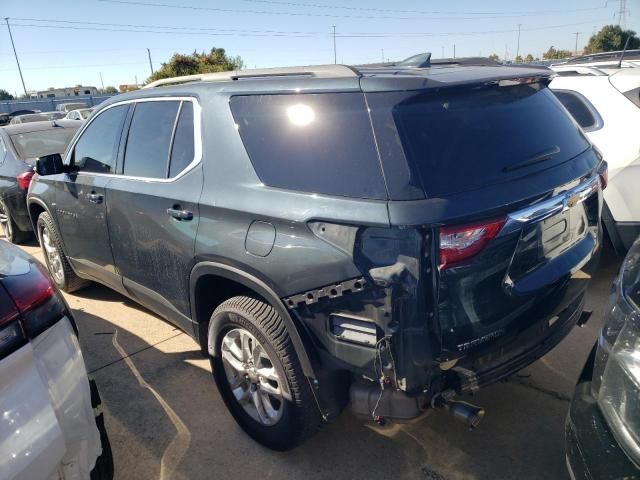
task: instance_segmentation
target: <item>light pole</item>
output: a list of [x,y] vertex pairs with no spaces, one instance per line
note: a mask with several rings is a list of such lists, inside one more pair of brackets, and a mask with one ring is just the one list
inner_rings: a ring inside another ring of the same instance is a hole
[[152,76],[154,73],[154,71],[151,56],[150,50],[151,49],[147,48],[149,63]]
[[28,97],[27,89],[26,88],[22,73],[15,46],[12,34],[9,23],[9,18],[5,16],[5,19],[10,37],[11,42],[18,69],[22,84],[25,96],[26,97]]
[[516,59],[519,55],[520,35],[521,29],[521,25],[523,24],[518,24],[518,31],[517,44],[516,55]]
[[333,41],[334,59],[334,64],[337,64],[337,59],[336,40],[336,26],[334,25],[332,25],[333,33]]
[[580,32],[574,32],[574,33],[576,37],[575,42],[575,46],[574,55],[576,55],[577,57],[578,43],[578,38],[580,34]]

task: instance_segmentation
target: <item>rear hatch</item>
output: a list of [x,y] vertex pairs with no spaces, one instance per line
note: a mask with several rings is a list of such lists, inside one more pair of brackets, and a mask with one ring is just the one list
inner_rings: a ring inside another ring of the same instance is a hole
[[[555,333],[575,323],[581,299],[594,266],[594,255],[599,245],[600,183],[597,171],[600,161],[586,138],[546,86],[546,80],[530,78],[407,92],[374,92],[366,93],[390,195],[389,213],[392,225],[425,227],[435,252],[433,266],[438,273],[434,288],[426,292],[437,306],[441,363],[457,358],[459,364],[479,374],[498,370],[508,363],[514,368]],[[392,162],[405,157],[407,168],[392,170]]]

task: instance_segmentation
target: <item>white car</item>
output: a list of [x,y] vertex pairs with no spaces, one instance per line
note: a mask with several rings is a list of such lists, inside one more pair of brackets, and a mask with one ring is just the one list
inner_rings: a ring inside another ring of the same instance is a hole
[[65,119],[74,120],[78,120],[83,121],[87,119],[91,114],[95,108],[85,108],[83,109],[78,109],[70,111],[66,114]]
[[605,205],[603,211],[603,221],[607,232],[615,249],[621,253],[627,250],[640,233],[640,68],[623,68],[612,70],[580,65],[559,65],[550,67],[559,75],[551,82],[550,87],[562,103],[582,128],[589,140],[602,152],[604,159],[608,162],[609,182],[604,192]]
[[22,480],[65,480],[110,479],[113,475],[113,463],[108,438],[104,429],[103,415],[99,411],[99,396],[94,383],[89,380],[78,341],[75,323],[64,300],[50,282],[45,269],[33,259],[8,242],[0,240],[0,478]]

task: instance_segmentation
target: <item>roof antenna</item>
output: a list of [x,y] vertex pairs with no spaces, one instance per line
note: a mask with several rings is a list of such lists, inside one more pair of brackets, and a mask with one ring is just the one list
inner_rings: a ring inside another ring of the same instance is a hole
[[617,68],[621,68],[622,61],[627,49],[630,39],[630,37],[632,36],[628,35],[621,55],[619,60]]

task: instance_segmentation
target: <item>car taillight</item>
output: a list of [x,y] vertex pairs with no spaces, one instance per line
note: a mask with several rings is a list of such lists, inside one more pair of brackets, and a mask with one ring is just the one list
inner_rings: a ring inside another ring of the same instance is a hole
[[[3,278],[0,287],[1,293],[5,298],[0,298],[2,305],[0,309],[0,358],[4,357],[26,342],[30,338],[34,338],[66,315],[66,307],[62,301],[57,295],[43,267],[33,262],[29,271],[20,275],[11,275]],[[3,349],[3,337],[9,343]]]
[[9,355],[26,343],[26,337],[19,321],[20,315],[18,310],[4,288],[0,284],[0,359]]
[[28,190],[31,181],[33,176],[34,176],[34,172],[32,171],[28,171],[22,173],[16,177],[19,187],[23,190]]
[[440,270],[445,269],[472,257],[481,251],[487,244],[492,239],[498,234],[505,222],[505,219],[494,219],[489,221],[456,226],[445,226],[440,228]]
[[600,180],[601,184],[601,188],[604,190],[607,187],[608,183],[608,166],[607,162],[603,160],[600,164],[598,168],[598,173]]

